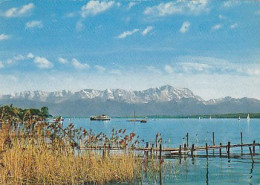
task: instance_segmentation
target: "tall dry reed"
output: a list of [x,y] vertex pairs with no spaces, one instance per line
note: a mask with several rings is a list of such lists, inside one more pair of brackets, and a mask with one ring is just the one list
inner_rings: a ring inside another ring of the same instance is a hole
[[[0,184],[83,184],[87,183],[102,184],[109,182],[132,182],[141,178],[142,172],[150,171],[158,169],[158,165],[154,163],[147,170],[147,161],[145,161],[132,152],[126,152],[131,150],[134,146],[139,144],[139,141],[135,139],[135,133],[130,133],[126,136],[126,130],[112,130],[112,136],[109,137],[103,133],[95,135],[91,130],[89,131],[74,128],[74,124],[70,124],[67,128],[63,128],[59,122],[53,123],[45,122],[43,118],[35,115],[31,115],[29,111],[6,106],[0,108]],[[99,145],[108,146],[112,146],[125,149],[124,152],[102,154],[94,151],[81,151],[79,145],[86,147],[95,147]]]

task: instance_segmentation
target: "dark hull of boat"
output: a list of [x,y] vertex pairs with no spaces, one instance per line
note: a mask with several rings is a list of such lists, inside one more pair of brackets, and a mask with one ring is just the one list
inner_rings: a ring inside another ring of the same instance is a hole
[[90,118],[91,121],[109,121],[111,119],[109,118]]
[[135,122],[146,123],[148,121],[144,120],[141,120],[134,119],[130,120],[127,120],[127,122]]

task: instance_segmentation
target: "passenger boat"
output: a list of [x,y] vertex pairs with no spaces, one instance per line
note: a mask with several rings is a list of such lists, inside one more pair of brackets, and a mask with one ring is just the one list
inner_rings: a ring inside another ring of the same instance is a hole
[[110,117],[106,115],[101,115],[97,116],[91,116],[90,119],[92,121],[109,121],[110,119]]

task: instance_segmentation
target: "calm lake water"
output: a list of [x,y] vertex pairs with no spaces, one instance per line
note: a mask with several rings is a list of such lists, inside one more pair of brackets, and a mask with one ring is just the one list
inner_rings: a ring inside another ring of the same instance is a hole
[[[201,145],[205,146],[205,142],[212,146],[212,132],[215,132],[215,143],[227,144],[229,140],[233,144],[240,144],[240,132],[243,132],[243,143],[252,143],[254,139],[257,143],[260,142],[260,119],[251,119],[249,122],[244,119],[240,120],[234,119],[179,119],[149,119],[147,123],[139,123],[127,122],[126,119],[116,118],[106,122],[98,121],[90,121],[89,118],[70,118],[70,122],[74,123],[78,127],[89,129],[96,133],[103,132],[108,135],[110,135],[112,129],[126,129],[127,133],[134,132],[142,139],[148,142],[154,143],[156,134],[160,132],[163,139],[163,147],[177,147],[185,142],[186,142],[186,133],[189,132],[189,144]],[[205,158],[196,158],[193,160],[190,158],[180,160],[178,159],[170,159],[171,167],[164,168],[161,177],[161,184],[217,184],[215,185],[223,184],[255,184],[260,185],[260,160],[259,156],[255,156],[255,162],[253,165],[249,156],[245,159],[209,158],[208,160]],[[160,184],[160,173],[155,177],[147,177],[142,184]],[[231,149],[231,153],[240,153],[240,149]],[[65,119],[64,125],[69,124],[69,119]],[[260,153],[259,147],[256,147],[256,152]],[[244,152],[249,151],[245,148]]]

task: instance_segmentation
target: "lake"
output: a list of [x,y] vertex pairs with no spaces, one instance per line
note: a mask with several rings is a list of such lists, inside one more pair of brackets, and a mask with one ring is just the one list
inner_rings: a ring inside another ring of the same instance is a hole
[[[151,143],[155,143],[155,137],[158,132],[161,133],[163,147],[177,147],[185,142],[186,142],[186,133],[189,133],[189,144],[195,144],[195,146],[203,146],[207,143],[212,146],[212,132],[214,132],[216,145],[220,143],[225,144],[229,141],[233,144],[240,144],[240,132],[243,132],[243,143],[252,143],[254,139],[257,143],[260,142],[260,119],[252,119],[248,122],[245,118],[240,120],[234,119],[162,119],[149,119],[147,123],[142,123],[126,122],[127,119],[119,118],[115,118],[105,122],[99,121],[90,121],[89,118],[70,118],[70,122],[67,117],[63,124],[74,123],[76,127],[82,127],[88,130],[91,129],[95,133],[103,132],[109,136],[111,133],[112,129],[126,129],[127,133],[134,132],[139,136],[139,138]],[[255,155],[255,163],[252,165],[250,157],[244,159],[211,158],[196,158],[193,160],[190,158],[180,160],[178,159],[170,159],[171,168],[165,169],[162,173],[162,184],[235,184],[260,184],[260,160]],[[158,179],[146,177],[143,182],[143,184],[159,184],[159,178],[160,174],[158,174]],[[240,149],[231,149],[231,153],[235,152],[240,153]],[[256,152],[260,153],[259,147],[256,147]]]

